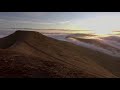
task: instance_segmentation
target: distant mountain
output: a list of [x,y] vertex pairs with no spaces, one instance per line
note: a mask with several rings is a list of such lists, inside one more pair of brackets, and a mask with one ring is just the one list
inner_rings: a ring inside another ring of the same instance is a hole
[[68,42],[62,41],[57,40],[43,35],[37,32],[31,31],[23,31],[19,30],[8,36],[0,39],[0,77],[18,77],[23,78],[21,77],[38,78],[57,78],[55,77],[62,78],[105,78],[120,77],[120,63],[119,58],[117,58],[98,52],[84,47],[78,46]]

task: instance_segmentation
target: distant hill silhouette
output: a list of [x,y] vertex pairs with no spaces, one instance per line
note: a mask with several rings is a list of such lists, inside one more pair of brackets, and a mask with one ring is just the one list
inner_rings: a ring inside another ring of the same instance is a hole
[[[118,58],[111,57],[106,55],[99,52],[93,51],[89,49],[72,44],[64,41],[60,41],[43,35],[38,32],[32,31],[23,31],[19,30],[8,36],[0,39],[0,77],[18,77],[23,78],[21,77],[40,78],[54,78],[58,77],[65,78],[104,78],[104,77],[108,78],[115,77],[119,77],[120,73],[117,72],[120,71],[120,70],[116,69],[120,66],[120,63]],[[110,59],[109,61],[107,60]]]

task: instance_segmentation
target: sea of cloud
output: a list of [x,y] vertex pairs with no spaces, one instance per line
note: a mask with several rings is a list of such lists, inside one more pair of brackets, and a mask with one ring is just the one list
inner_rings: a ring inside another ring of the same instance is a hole
[[[93,34],[88,34],[87,39],[88,37],[90,41],[90,38],[98,39],[99,41],[100,42],[106,45],[107,46],[109,47],[105,48],[107,47],[98,46],[94,44],[89,43],[75,39],[75,37],[84,38],[85,40],[86,36],[85,34],[85,36],[80,34],[81,33],[76,32],[78,33],[73,32],[75,33],[71,33],[70,31],[62,30],[64,31],[60,30],[36,30],[43,34],[47,36],[58,40],[70,42],[76,44],[76,45],[92,49],[93,50],[95,50],[109,55],[117,57],[120,57],[120,36],[117,34],[110,35],[106,37],[102,37],[101,35],[101,37],[91,36]],[[0,38],[4,37],[11,34],[15,31],[17,30],[13,29],[15,30],[7,30],[1,29],[0,32]],[[69,39],[68,37],[69,35]]]

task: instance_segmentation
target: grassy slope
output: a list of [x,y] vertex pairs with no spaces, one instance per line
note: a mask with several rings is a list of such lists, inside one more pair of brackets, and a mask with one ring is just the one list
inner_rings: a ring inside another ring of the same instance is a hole
[[[88,51],[87,56],[89,58],[96,62],[100,65],[106,68],[115,74],[115,75],[120,76],[120,58],[113,57],[105,54],[103,54],[99,52],[93,51],[93,53],[90,53],[90,50],[88,50],[86,52]],[[108,48],[109,50],[109,47],[113,48],[111,46],[107,45],[104,44],[94,39],[83,39],[77,38],[77,40],[78,40],[89,43],[94,44],[98,46],[105,47],[103,48]]]
[[[1,51],[0,57],[5,56],[6,61],[8,60],[8,62],[11,60],[10,57],[13,59],[12,64],[10,67],[10,63],[6,64],[3,63],[6,63],[2,61],[3,59],[2,57],[0,60],[3,65],[4,66],[0,66],[0,67],[2,71],[1,72],[3,71],[3,67],[5,67],[4,65],[6,65],[9,67],[8,70],[11,71],[11,70],[16,68],[15,72],[18,71],[22,73],[18,75],[15,76],[26,76],[24,75],[31,77],[115,77],[116,74],[118,77],[118,74],[113,70],[108,68],[112,68],[109,66],[113,64],[111,63],[112,59],[116,59],[114,62],[118,62],[116,58],[110,57],[101,53],[93,51],[89,49],[77,46],[73,44],[61,41],[56,40],[42,35],[36,32],[31,32],[19,31],[9,36],[4,39],[2,39],[1,38],[0,43],[2,49],[5,44],[5,47],[3,48],[7,50],[2,50]],[[106,66],[107,64],[108,63],[108,59],[111,59],[109,64],[107,68]],[[3,76],[7,74],[9,72],[5,70],[6,71],[5,74],[3,73]],[[9,75],[16,75],[13,73]],[[6,42],[9,40],[11,42]],[[17,54],[17,56],[13,56],[16,54]],[[116,67],[112,67],[115,68],[116,71]],[[115,75],[112,74],[113,72]],[[5,53],[7,52],[8,54]],[[105,64],[106,64],[106,65],[102,65]],[[7,55],[7,59],[6,57]]]

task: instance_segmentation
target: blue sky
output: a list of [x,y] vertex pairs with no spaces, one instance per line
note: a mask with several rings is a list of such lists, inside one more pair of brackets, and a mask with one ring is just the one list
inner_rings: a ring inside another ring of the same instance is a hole
[[120,12],[0,12],[0,28],[29,28],[46,29],[79,29],[95,30],[96,32],[100,32],[101,29],[101,33],[106,32],[104,31],[109,32],[111,30],[120,30]]

